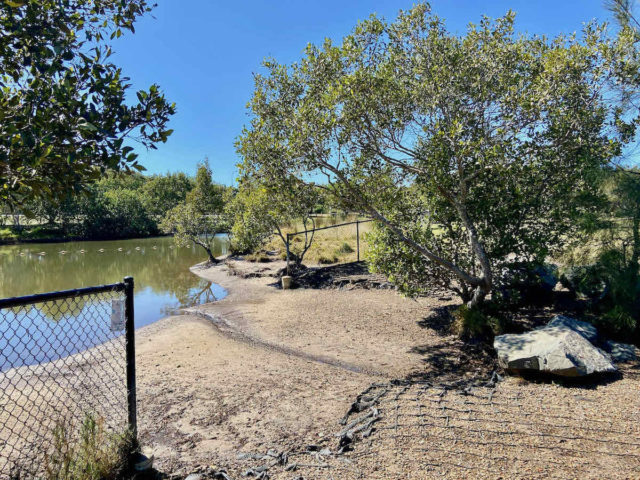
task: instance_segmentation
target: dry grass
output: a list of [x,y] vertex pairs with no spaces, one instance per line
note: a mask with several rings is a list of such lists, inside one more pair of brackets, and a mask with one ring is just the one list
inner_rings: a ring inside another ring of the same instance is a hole
[[[310,248],[305,255],[304,262],[308,264],[329,264],[353,262],[357,260],[357,232],[356,225],[352,224],[324,230],[316,231]],[[356,221],[359,217],[355,215],[344,215],[342,216],[322,217],[316,218],[316,228]],[[360,259],[364,259],[367,249],[367,233],[371,231],[373,226],[371,222],[359,224],[360,240]],[[265,245],[265,250],[278,252],[281,259],[286,258],[286,250],[279,236],[275,236]],[[291,243],[291,248],[294,253],[300,253],[304,247],[304,234],[294,236]],[[293,225],[283,226],[283,234],[304,231],[304,225],[300,222]],[[251,255],[251,261],[260,261],[260,254]]]

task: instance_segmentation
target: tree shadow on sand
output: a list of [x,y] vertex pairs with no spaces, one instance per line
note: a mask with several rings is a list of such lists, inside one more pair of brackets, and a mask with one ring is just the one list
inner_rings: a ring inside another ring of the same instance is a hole
[[447,305],[434,308],[430,314],[416,322],[420,327],[435,332],[442,341],[435,343],[413,346],[409,352],[420,356],[425,369],[410,374],[405,379],[410,382],[426,382],[442,384],[458,387],[464,387],[489,382],[498,368],[497,362],[493,348],[488,343],[464,341],[452,335],[453,311],[458,305]]

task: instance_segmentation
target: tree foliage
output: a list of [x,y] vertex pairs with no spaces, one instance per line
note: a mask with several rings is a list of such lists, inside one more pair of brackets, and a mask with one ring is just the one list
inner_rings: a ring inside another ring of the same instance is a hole
[[177,246],[189,246],[193,244],[200,246],[206,251],[210,262],[215,263],[216,259],[213,254],[213,242],[216,234],[228,231],[228,223],[224,212],[225,192],[225,187],[213,183],[211,170],[207,161],[199,165],[194,184],[194,188],[187,194],[186,200],[167,212],[160,225],[163,232],[173,234]]
[[153,8],[146,0],[0,0],[0,201],[13,205],[22,205],[30,199],[40,197],[59,199],[69,192],[82,190],[89,182],[99,178],[107,171],[134,171],[144,169],[137,161],[132,142],[139,142],[143,147],[154,149],[158,143],[166,141],[171,132],[166,126],[176,107],[166,101],[157,84],[137,93],[137,102],[131,104],[126,99],[130,84],[120,69],[109,60],[112,53],[110,42],[125,32],[135,32],[134,22]]
[[[245,176],[241,181],[237,192],[227,208],[233,222],[231,232],[231,245],[234,250],[242,253],[253,252],[262,247],[265,241],[275,234],[282,240],[284,249],[288,247],[283,227],[301,222],[305,230],[312,228],[313,222],[311,215],[319,200],[316,188],[312,185],[307,185],[291,177],[281,177],[268,181]],[[313,241],[313,234],[304,234],[302,245],[290,246],[290,256],[296,264],[301,264]]]
[[187,195],[193,187],[193,179],[189,178],[186,174],[180,172],[178,173],[168,173],[165,175],[155,175],[149,178],[142,189],[146,208],[153,215],[160,218],[168,211],[180,203],[185,201]]
[[249,105],[252,120],[240,137],[238,149],[243,158],[243,168],[254,176],[268,178],[291,175],[308,183],[323,176],[325,188],[347,207],[377,219],[378,231],[373,237],[372,267],[394,278],[406,293],[421,293],[435,284],[454,290],[471,305],[479,303],[492,290],[501,267],[510,259],[539,260],[571,229],[576,213],[589,207],[589,198],[595,189],[591,177],[619,151],[630,123],[622,108],[612,109],[606,98],[612,83],[612,63],[626,48],[609,40],[601,27],[589,24],[581,37],[548,38],[515,34],[513,13],[494,21],[484,18],[461,36],[449,33],[427,4],[419,4],[390,23],[373,16],[360,24],[337,46],[327,39],[321,47],[310,45],[301,61],[287,66],[272,60],[265,61],[266,74],[256,75],[254,95]]

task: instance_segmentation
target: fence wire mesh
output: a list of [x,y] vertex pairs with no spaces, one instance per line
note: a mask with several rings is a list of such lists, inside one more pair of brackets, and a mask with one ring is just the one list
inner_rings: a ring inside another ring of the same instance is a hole
[[82,422],[89,416],[99,421],[106,431],[120,432],[126,429],[128,417],[125,325],[121,320],[126,298],[123,284],[116,284],[105,290],[72,297],[47,300],[0,309],[0,431],[0,479],[41,477],[60,439],[61,430],[72,440]]

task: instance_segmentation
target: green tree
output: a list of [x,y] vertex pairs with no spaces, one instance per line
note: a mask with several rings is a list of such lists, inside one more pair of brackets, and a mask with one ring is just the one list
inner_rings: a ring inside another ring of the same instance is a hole
[[631,254],[628,259],[636,271],[640,268],[639,264],[640,258],[640,169],[636,168],[629,169],[617,169],[613,174],[608,190],[610,202],[608,213],[613,215],[613,223],[612,228],[620,230],[623,245],[630,245]]
[[168,211],[160,224],[160,228],[166,233],[174,234],[175,243],[179,246],[198,245],[205,250],[211,263],[217,262],[213,254],[213,244],[215,235],[229,230],[224,210],[224,187],[213,183],[211,170],[207,161],[199,165],[194,184],[194,188],[187,194],[186,200]]
[[143,187],[144,202],[148,211],[153,215],[160,218],[164,216],[166,212],[178,205],[179,203],[184,202],[188,193],[193,187],[193,181],[185,174],[181,172],[179,173],[168,173],[165,175],[156,175],[151,177]]
[[[430,6],[421,3],[389,23],[374,16],[363,22],[337,46],[327,39],[322,47],[309,46],[302,61],[289,66],[266,60],[267,73],[255,77],[255,92],[249,106],[253,118],[237,142],[244,169],[253,176],[268,178],[291,175],[308,182],[324,177],[324,187],[347,207],[375,218],[383,234],[374,238],[373,267],[396,279],[405,292],[418,293],[436,282],[453,290],[470,306],[479,305],[492,290],[501,267],[512,258],[539,260],[570,230],[576,210],[587,207],[583,201],[595,189],[590,177],[620,151],[623,111],[612,111],[604,97],[610,86],[610,57],[620,54],[599,26],[587,25],[582,37],[560,37],[553,39],[515,34],[513,13],[494,21],[484,18],[460,37],[447,31],[443,21],[430,13]],[[416,285],[416,270],[424,273]]]
[[[278,181],[271,184],[249,177],[243,177],[237,192],[228,205],[228,211],[232,220],[231,239],[231,245],[233,250],[243,253],[255,251],[262,247],[265,241],[273,235],[277,235],[283,243],[283,247],[287,249],[287,240],[282,228],[287,225],[294,225],[301,220],[305,231],[315,223],[311,215],[319,199],[316,189],[312,186],[306,185],[292,177],[287,178],[281,177]],[[290,249],[289,255],[297,265],[301,264],[313,241],[313,233],[304,235],[304,240],[301,245]]]
[[144,206],[143,201],[138,191],[133,189],[117,188],[100,191],[96,191],[86,199],[82,207],[82,222],[80,226],[80,232],[83,237],[103,239],[114,238],[125,238],[144,237],[157,234],[158,228],[156,223]]
[[224,202],[225,186],[214,183],[212,177],[212,172],[207,158],[198,166],[192,190],[186,195],[186,202],[193,205],[203,215],[220,213],[223,210]]
[[144,147],[154,149],[158,143],[165,142],[171,133],[167,124],[176,107],[167,102],[157,86],[137,92],[137,103],[131,104],[125,100],[130,84],[119,68],[109,61],[112,52],[110,42],[127,31],[134,32],[134,22],[153,8],[146,0],[0,0],[0,201],[19,207],[31,198],[49,197],[56,201],[69,191],[78,191],[108,171],[134,171],[144,169],[137,161],[132,142],[138,142]]

